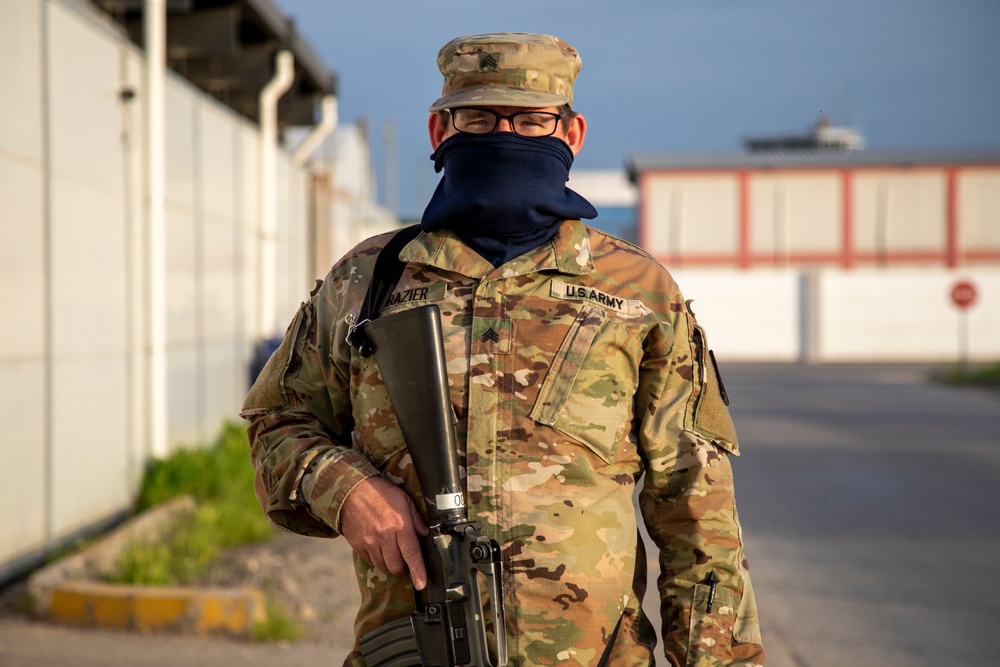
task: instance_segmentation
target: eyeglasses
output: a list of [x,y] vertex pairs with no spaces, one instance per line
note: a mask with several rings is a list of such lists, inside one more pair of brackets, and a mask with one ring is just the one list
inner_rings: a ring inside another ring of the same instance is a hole
[[500,120],[507,120],[515,134],[527,137],[547,137],[554,134],[561,118],[574,115],[572,111],[560,113],[529,111],[516,113],[511,115],[502,115],[488,109],[476,108],[458,108],[448,110],[451,115],[454,128],[460,132],[474,134],[489,134],[495,130]]

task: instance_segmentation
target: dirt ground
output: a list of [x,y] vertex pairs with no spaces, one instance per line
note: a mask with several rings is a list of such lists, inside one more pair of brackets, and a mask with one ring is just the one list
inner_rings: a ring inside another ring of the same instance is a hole
[[69,628],[39,621],[26,612],[26,581],[17,582],[0,590],[0,667],[20,665],[113,665],[224,664],[233,660],[246,667],[257,663],[273,665],[275,655],[285,664],[308,664],[321,655],[325,664],[339,664],[353,646],[353,619],[359,600],[349,544],[343,539],[325,540],[280,533],[272,540],[262,544],[244,546],[225,552],[199,582],[204,585],[217,586],[253,585],[258,587],[304,630],[304,636],[292,642],[254,643],[249,641],[218,638],[188,638],[143,635],[117,630]]
[[228,551],[198,583],[220,587],[250,585],[260,588],[287,613],[296,619],[306,631],[305,639],[324,644],[345,645],[345,640],[353,636],[353,620],[360,599],[351,558],[351,550],[346,540],[309,538],[282,532],[273,540],[262,544],[244,546]]

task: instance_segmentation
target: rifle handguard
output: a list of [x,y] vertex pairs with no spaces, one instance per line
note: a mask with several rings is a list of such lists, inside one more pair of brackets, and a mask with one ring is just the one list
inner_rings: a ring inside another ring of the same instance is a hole
[[[438,667],[505,667],[508,661],[503,606],[501,551],[497,542],[482,535],[479,524],[468,520],[460,477],[439,310],[434,304],[397,312],[363,324],[419,480],[432,534],[419,540],[429,576],[426,590],[414,593],[417,611],[408,618],[400,619],[361,637],[361,649],[368,667],[404,667],[417,664]],[[480,580],[487,580],[495,643],[490,646]],[[497,661],[490,659],[491,647]]]

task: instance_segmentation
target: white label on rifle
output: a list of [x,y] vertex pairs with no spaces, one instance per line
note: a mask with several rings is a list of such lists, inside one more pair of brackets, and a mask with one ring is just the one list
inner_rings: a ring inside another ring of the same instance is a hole
[[446,510],[460,508],[465,506],[463,494],[459,493],[454,494],[440,494],[436,495],[436,503],[438,510]]

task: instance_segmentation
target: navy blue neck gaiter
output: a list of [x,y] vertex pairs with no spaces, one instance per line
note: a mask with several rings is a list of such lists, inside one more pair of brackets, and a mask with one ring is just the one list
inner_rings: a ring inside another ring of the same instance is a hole
[[450,228],[466,243],[494,265],[498,266],[550,240],[564,219],[595,218],[598,213],[587,200],[565,187],[574,156],[566,143],[557,137],[527,138],[508,131],[482,135],[456,134],[442,143],[431,157],[437,172],[445,171],[422,217],[421,226],[424,231]]

